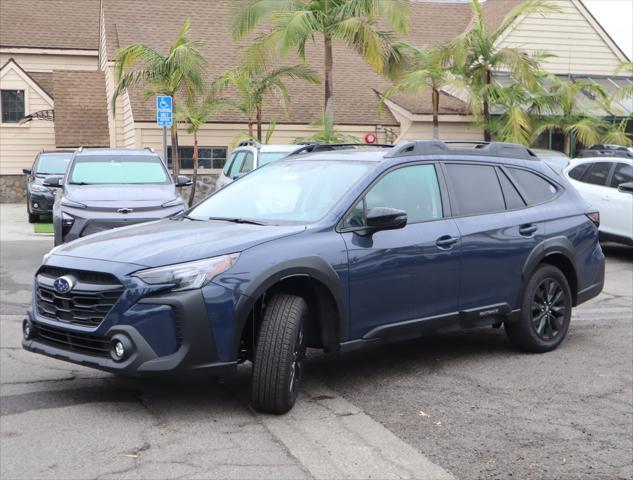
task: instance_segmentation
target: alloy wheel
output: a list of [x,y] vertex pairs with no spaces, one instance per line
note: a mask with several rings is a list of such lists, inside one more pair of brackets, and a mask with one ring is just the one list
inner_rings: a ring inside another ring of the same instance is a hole
[[534,294],[532,302],[532,322],[536,333],[542,340],[552,340],[559,334],[564,324],[567,312],[565,301],[565,294],[561,285],[555,279],[549,278],[545,278],[537,287]]

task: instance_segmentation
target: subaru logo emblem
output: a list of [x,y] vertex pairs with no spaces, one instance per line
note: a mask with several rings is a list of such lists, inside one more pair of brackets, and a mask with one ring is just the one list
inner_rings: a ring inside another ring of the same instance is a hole
[[72,290],[76,283],[74,278],[70,276],[63,276],[55,279],[53,285],[54,288],[57,293],[64,294],[69,292]]
[[121,208],[117,210],[117,212],[123,214],[127,214],[133,212],[133,209],[131,208]]

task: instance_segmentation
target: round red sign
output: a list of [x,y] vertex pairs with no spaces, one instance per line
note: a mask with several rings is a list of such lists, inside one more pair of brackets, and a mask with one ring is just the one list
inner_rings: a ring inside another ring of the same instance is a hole
[[364,139],[366,144],[372,144],[376,142],[376,136],[375,134],[370,132],[365,135]]

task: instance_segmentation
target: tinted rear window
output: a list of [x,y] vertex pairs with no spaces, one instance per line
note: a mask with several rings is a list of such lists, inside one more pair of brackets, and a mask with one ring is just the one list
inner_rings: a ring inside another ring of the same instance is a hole
[[588,170],[583,176],[581,180],[582,182],[602,186],[606,186],[606,182],[610,171],[612,167],[613,163],[609,162],[598,162],[591,164]]
[[451,198],[456,215],[471,215],[497,212],[505,210],[505,204],[500,184],[494,167],[481,165],[450,164],[446,165],[451,187]]
[[575,180],[580,180],[584,174],[591,164],[582,164],[577,166],[569,171],[569,177]]
[[520,188],[525,199],[529,205],[543,203],[552,199],[557,194],[557,189],[553,184],[536,174],[523,169],[510,168],[511,173]]

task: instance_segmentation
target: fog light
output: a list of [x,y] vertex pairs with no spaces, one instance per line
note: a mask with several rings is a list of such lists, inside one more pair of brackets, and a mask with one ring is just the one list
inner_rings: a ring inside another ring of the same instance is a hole
[[25,319],[24,319],[22,324],[23,334],[25,340],[29,340],[33,338],[35,333],[35,329],[33,325],[29,320]]
[[110,343],[110,355],[114,361],[120,362],[128,358],[131,353],[132,347],[132,343],[126,336],[122,335],[115,335],[112,339]]
[[39,208],[39,204],[36,202],[34,202],[33,205],[34,208]]

